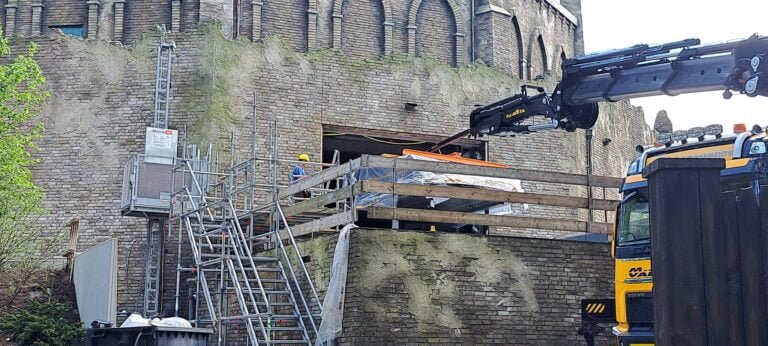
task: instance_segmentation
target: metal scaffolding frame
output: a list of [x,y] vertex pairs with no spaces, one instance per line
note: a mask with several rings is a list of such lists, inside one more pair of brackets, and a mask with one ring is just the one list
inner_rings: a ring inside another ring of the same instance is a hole
[[[168,228],[169,240],[174,235],[176,242],[176,283],[173,306],[177,315],[182,311],[182,287],[185,282],[190,286],[188,316],[195,327],[212,327],[217,331],[219,345],[232,337],[226,330],[244,324],[249,344],[311,344],[317,333],[322,305],[311,277],[302,259],[302,254],[293,236],[293,232],[280,204],[281,189],[288,186],[279,184],[280,166],[295,164],[299,161],[277,159],[277,119],[268,119],[267,157],[256,157],[257,136],[256,99],[254,94],[253,103],[253,124],[250,147],[250,158],[236,163],[235,136],[230,137],[229,167],[223,168],[209,145],[207,154],[203,156],[195,145],[184,145],[184,154],[174,162],[171,185],[172,189]],[[313,196],[332,191],[327,184],[322,188],[311,189]],[[308,162],[315,168],[339,165]],[[188,264],[188,256],[183,255],[188,246],[193,262]]]

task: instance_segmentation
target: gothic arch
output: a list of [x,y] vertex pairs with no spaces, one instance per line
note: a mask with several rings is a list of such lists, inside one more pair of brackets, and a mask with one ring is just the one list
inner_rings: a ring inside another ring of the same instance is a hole
[[[380,0],[384,15],[383,21],[384,31],[384,54],[388,55],[392,53],[394,28],[391,0]],[[331,48],[341,49],[341,41],[343,10],[344,3],[350,0],[333,0],[332,23],[332,35]],[[318,0],[309,0],[313,2]]]
[[559,48],[560,53],[559,54],[557,63],[552,67],[557,70],[556,73],[559,78],[560,77],[562,76],[562,66],[563,62],[567,59],[566,48],[566,46],[561,44]]
[[528,52],[528,68],[527,75],[528,79],[533,79],[548,72],[549,70],[549,61],[546,48],[540,28],[536,28],[531,35]]
[[[445,0],[452,12],[456,29],[454,46],[456,53],[456,64],[459,65],[463,64],[464,50],[465,23],[463,13],[458,3],[454,0]],[[423,0],[413,0],[408,10],[407,34],[408,50],[408,54],[415,55],[416,45],[416,30],[417,32],[416,20],[417,14]]]
[[524,50],[523,46],[522,33],[516,16],[512,16],[513,34],[514,35],[513,39],[515,43],[515,47],[513,47],[513,62],[517,67],[516,69],[518,78],[522,80],[525,76],[525,72],[526,60],[524,56]]

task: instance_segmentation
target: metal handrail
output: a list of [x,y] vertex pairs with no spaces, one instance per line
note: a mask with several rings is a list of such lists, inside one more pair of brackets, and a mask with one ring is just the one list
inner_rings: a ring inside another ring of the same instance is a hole
[[[240,307],[241,312],[243,316],[250,315],[250,312],[248,311],[246,302],[241,290],[238,282],[236,282],[237,288],[235,291]],[[250,339],[258,344],[258,340],[253,326],[249,319],[246,319],[246,325]],[[237,275],[234,266],[231,259],[226,261],[230,275],[237,281]],[[262,324],[262,332],[263,330],[263,326]],[[261,320],[261,318],[258,319]]]
[[[247,241],[244,236],[242,229],[238,222],[229,222],[234,225],[235,235],[233,238],[230,230],[230,239],[236,251],[242,250],[244,252],[243,257],[247,257],[253,273],[255,277],[264,302],[266,307],[267,313],[272,313],[272,309],[270,305],[257,268],[253,259],[252,253],[247,245]],[[258,307],[255,303],[255,299],[252,294],[252,290],[246,274],[243,269],[240,254],[238,254],[237,259],[240,265],[241,271],[245,279],[245,283],[256,312],[258,314],[260,313]],[[233,216],[232,220],[237,221],[236,215],[237,215],[230,199],[228,205]],[[258,320],[263,333],[269,335],[264,329],[262,318],[259,316]],[[267,335],[266,339],[269,340]]]
[[[299,259],[299,263],[304,273],[311,290],[316,303],[322,313],[322,306],[318,297],[316,289],[305,265],[303,261],[301,260],[302,256],[293,236],[293,234],[282,210],[278,202],[276,205],[276,210],[279,214],[281,220],[285,227],[286,232],[288,233],[288,237]],[[304,306],[315,333],[317,333],[317,327],[310,310],[307,304],[300,286],[293,270],[290,259],[280,237],[280,231],[278,226],[275,230],[275,235],[280,248],[289,265],[289,270],[298,289]]]
[[[204,194],[204,191],[199,183],[195,174],[194,175],[194,170],[188,160],[184,160],[187,167],[190,171],[190,175],[196,187],[200,193],[201,199],[203,203],[206,207],[208,207],[208,205],[207,201]],[[207,212],[208,212],[209,216],[212,221],[215,220],[212,213],[209,208],[205,208]],[[187,187],[184,188],[189,192]],[[191,197],[191,192],[190,194],[190,199]]]
[[[249,296],[256,314],[260,314],[257,304],[243,267],[241,256],[238,251],[234,238],[229,230],[228,232],[231,242],[236,255],[240,271],[245,281]],[[203,271],[199,271],[198,275],[201,279],[205,297],[209,313],[214,321],[216,315],[214,311],[209,289]],[[187,224],[187,229],[193,253],[198,263],[203,262],[197,249],[192,242],[195,236],[191,226],[190,215],[183,217]],[[233,267],[230,270],[230,274],[233,278],[234,283],[237,287],[236,292],[238,299],[242,304],[241,311],[248,306],[245,302],[237,275]],[[188,188],[183,189],[189,198],[189,202],[195,212],[193,213],[203,225],[203,216],[199,213],[200,208],[195,203]],[[267,332],[261,317],[259,317],[259,327],[262,334],[267,342],[269,339],[269,333]],[[269,304],[267,299],[259,276],[256,274],[263,298],[269,312]],[[253,329],[253,325],[249,322],[248,324],[249,334],[255,342],[259,342]],[[255,273],[255,264],[247,248],[246,250],[250,263]],[[213,251],[213,247],[207,234],[200,235],[205,238],[211,251]],[[242,313],[245,315],[251,315],[247,309]],[[226,263],[232,266],[231,258]],[[205,202],[205,197],[203,196],[201,201]]]
[[[212,320],[216,320],[216,314],[213,308],[213,305],[208,285],[203,271],[198,269],[197,273],[198,277],[201,280],[207,307]],[[185,218],[186,223],[186,227],[188,235],[190,242],[190,246],[197,263],[203,262],[199,252],[193,241],[194,237],[189,217]]]
[[[235,258],[237,262],[239,271],[243,278],[245,286],[253,308],[256,314],[260,314],[259,308],[254,295],[253,294],[253,290],[248,280],[248,276],[243,266],[241,255],[238,251],[238,246],[235,241],[231,231],[228,226],[228,232],[230,241],[235,252]],[[232,271],[230,273],[233,279],[233,283],[236,287],[237,294],[242,295],[242,289],[236,272]],[[269,336],[265,328],[261,317],[258,318],[260,330],[266,341],[269,341]],[[247,309],[247,305],[243,299],[241,309],[246,308],[243,313],[245,315],[251,313]],[[267,301],[262,287],[261,291],[264,296],[265,302]],[[254,265],[251,257],[248,257],[252,266]],[[252,324],[248,321],[248,325],[252,328]],[[269,313],[269,306],[267,302],[267,310]],[[231,263],[231,257],[228,262]]]

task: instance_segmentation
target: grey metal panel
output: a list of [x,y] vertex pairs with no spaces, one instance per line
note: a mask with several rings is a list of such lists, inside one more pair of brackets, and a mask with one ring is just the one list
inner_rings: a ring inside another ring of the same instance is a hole
[[[145,160],[145,155],[135,155],[125,164],[124,171],[121,202],[121,208],[123,215],[145,217],[149,214],[168,214],[170,209],[170,195],[186,185],[196,194],[200,194],[192,186],[191,174],[178,170],[173,173],[173,163],[158,163]],[[208,164],[204,161],[194,161],[190,166],[203,171],[207,170]],[[208,179],[205,174],[200,185],[207,186]],[[175,186],[171,186],[173,177]]]
[[79,314],[81,322],[87,326],[94,320],[109,321],[116,325],[117,303],[117,239],[111,239],[92,247],[75,257],[73,275]]

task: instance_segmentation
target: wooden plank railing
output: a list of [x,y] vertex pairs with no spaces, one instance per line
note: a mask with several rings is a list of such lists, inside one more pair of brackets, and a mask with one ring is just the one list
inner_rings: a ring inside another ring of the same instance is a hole
[[[523,203],[568,208],[608,211],[614,210],[620,201],[537,193],[514,192],[468,187],[426,185],[366,180],[297,203],[283,206],[285,216],[301,215],[323,210],[325,206],[352,199],[362,193],[388,194],[398,196],[434,197],[504,203]],[[362,168],[378,168],[391,169],[394,177],[399,171],[421,171],[523,180],[528,181],[602,188],[619,188],[622,182],[621,178],[508,168],[482,167],[456,163],[428,161],[364,155],[359,158],[304,178],[279,193],[281,199],[353,173]],[[469,224],[582,232],[593,232],[610,233],[613,224],[607,223],[522,216],[508,216],[421,209],[390,208],[371,206],[366,209],[368,218],[423,222]],[[355,219],[356,211],[349,210],[328,214],[326,208],[323,218],[295,226],[298,233],[307,234],[341,225]]]

